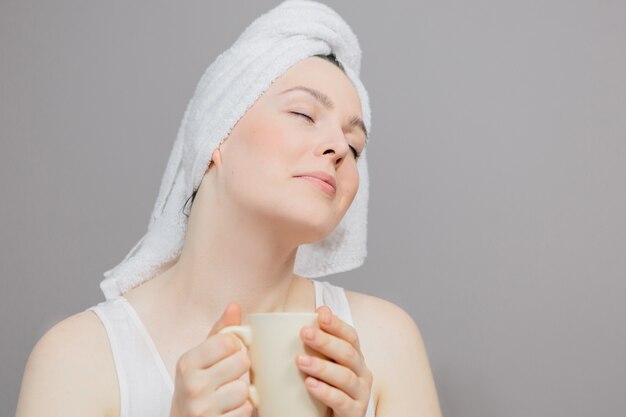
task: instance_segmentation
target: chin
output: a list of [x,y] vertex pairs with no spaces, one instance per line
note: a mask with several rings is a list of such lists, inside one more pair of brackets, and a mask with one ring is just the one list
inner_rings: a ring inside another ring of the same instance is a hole
[[282,217],[281,221],[288,226],[286,227],[301,236],[305,242],[302,243],[316,242],[322,240],[334,230],[338,223],[335,213],[326,206],[322,204],[307,203],[305,198],[303,198],[295,204],[291,205],[287,212],[282,211]]

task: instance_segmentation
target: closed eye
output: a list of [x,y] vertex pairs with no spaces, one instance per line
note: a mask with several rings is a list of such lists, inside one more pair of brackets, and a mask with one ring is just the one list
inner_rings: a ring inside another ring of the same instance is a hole
[[[296,115],[301,116],[307,119],[312,123],[314,122],[314,119],[306,114],[301,113],[297,112],[289,112]],[[349,145],[350,149],[351,149],[353,154],[356,160],[360,155],[360,153],[351,145]]]
[[305,114],[297,112],[290,112],[293,114],[302,116],[308,119],[309,121],[314,122],[314,120],[309,116]]

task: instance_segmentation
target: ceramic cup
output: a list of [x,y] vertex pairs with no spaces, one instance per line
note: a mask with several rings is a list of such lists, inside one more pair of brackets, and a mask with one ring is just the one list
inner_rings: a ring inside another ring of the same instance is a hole
[[323,417],[327,415],[328,407],[310,394],[304,382],[308,374],[300,370],[296,362],[297,355],[302,354],[327,359],[326,356],[306,345],[299,336],[303,326],[311,326],[319,329],[317,313],[280,312],[276,313],[253,313],[246,316],[248,325],[228,326],[221,329],[218,333],[234,333],[242,343],[242,348],[247,348],[251,363],[250,370],[250,399],[257,410],[258,417]]

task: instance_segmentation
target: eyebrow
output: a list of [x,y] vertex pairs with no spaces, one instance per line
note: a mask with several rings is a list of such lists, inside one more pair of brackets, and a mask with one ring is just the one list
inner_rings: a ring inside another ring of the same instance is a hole
[[[325,94],[320,91],[306,86],[299,85],[285,90],[280,93],[281,95],[292,91],[299,90],[304,91],[308,93],[323,105],[327,109],[334,109],[334,104],[330,98]],[[364,123],[362,119],[356,115],[351,118],[347,126],[353,127],[357,127],[361,129],[365,135],[366,143],[368,139],[368,133]]]

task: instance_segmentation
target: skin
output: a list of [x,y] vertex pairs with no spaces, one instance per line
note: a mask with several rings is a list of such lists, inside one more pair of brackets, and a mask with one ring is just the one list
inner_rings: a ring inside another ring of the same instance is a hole
[[[232,302],[238,304],[244,324],[246,315],[253,312],[318,312],[320,328],[309,341],[301,332],[302,341],[330,358],[326,360],[315,358],[311,366],[297,365],[319,385],[309,387],[310,392],[332,409],[334,417],[363,417],[369,396],[374,396],[377,417],[405,415],[440,416],[434,383],[419,330],[408,314],[392,303],[369,295],[346,291],[353,316],[354,327],[344,322],[326,306],[316,309],[313,282],[292,272],[299,244],[321,241],[331,233],[344,216],[358,190],[359,176],[351,145],[360,153],[366,145],[364,132],[347,124],[354,115],[362,117],[358,93],[346,75],[333,64],[317,57],[310,57],[291,67],[274,82],[235,125],[228,137],[213,153],[191,210],[182,254],[173,263],[164,266],[154,278],[123,294],[137,312],[153,340],[172,379],[176,376],[176,362],[184,353],[206,340],[207,332]],[[40,415],[58,406],[59,415],[118,416],[119,396],[114,365],[102,325],[93,312],[82,312],[65,320],[46,333],[34,348],[27,364],[18,407],[17,417]],[[335,176],[337,187],[336,195],[328,195],[312,182],[294,176],[313,170],[322,170]],[[326,109],[305,91],[281,92],[298,84],[324,92],[336,104],[332,110]],[[73,390],[55,391],[55,375],[64,374],[64,385],[74,380],[82,398],[63,401],[63,395]],[[321,320],[327,316],[332,320],[327,324]],[[309,115],[312,121],[293,112]],[[71,336],[73,343],[68,349],[67,341]],[[384,343],[394,338],[398,343]]]

